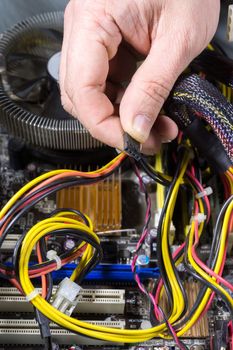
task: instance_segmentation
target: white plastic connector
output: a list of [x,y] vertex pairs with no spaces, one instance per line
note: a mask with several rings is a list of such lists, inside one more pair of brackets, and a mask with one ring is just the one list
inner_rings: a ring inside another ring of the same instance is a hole
[[56,293],[54,297],[52,305],[57,309],[62,312],[65,313],[70,316],[72,313],[78,302],[77,295],[78,295],[81,288],[80,286],[66,277],[59,285]]
[[197,220],[199,224],[204,222],[205,221],[207,217],[206,215],[202,213],[200,213],[196,214],[197,215],[191,217],[191,222],[195,221]]
[[213,189],[211,187],[207,187],[204,189],[205,190],[196,194],[196,199],[199,199],[205,197],[203,196],[208,196],[212,194],[213,193]]
[[233,42],[233,4],[231,5],[229,5],[228,12],[227,31],[227,39],[229,42]]
[[62,263],[60,257],[58,256],[56,251],[54,250],[49,250],[46,255],[47,259],[50,260],[55,260],[57,265],[56,271],[57,270],[58,270],[62,267]]

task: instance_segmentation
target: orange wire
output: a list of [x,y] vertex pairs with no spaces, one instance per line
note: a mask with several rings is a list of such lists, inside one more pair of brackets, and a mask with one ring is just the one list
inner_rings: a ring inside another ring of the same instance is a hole
[[[41,275],[42,289],[42,296],[45,300],[47,293],[47,284],[46,277],[45,275]],[[39,242],[36,246],[36,249],[38,261],[39,265],[41,263],[43,263],[43,261],[42,257]]]
[[233,171],[229,170],[232,168],[228,168],[230,169],[226,172],[227,174],[230,178],[233,183]]
[[122,154],[122,156],[114,163],[106,169],[103,170],[97,173],[90,173],[86,172],[78,171],[65,172],[57,175],[55,175],[48,179],[44,181],[35,187],[29,192],[26,194],[28,195],[41,188],[42,187],[47,185],[56,180],[58,180],[62,178],[78,176],[76,177],[95,178],[96,178],[100,176],[101,175],[105,175],[107,174],[116,168],[122,161],[122,160],[126,158],[127,156],[126,154]]

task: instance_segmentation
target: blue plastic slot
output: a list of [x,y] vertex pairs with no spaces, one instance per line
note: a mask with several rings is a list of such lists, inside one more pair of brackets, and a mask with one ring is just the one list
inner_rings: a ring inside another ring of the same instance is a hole
[[[107,265],[103,264],[100,264],[84,278],[87,281],[134,281],[134,277],[130,265],[120,264],[111,264]],[[139,275],[141,280],[143,280],[151,278],[155,279],[159,277],[159,269],[157,268],[137,267],[137,272]],[[70,277],[76,265],[74,264],[69,264],[62,268],[64,269],[58,271],[54,271],[52,274],[54,280],[58,279],[62,279],[66,277]]]

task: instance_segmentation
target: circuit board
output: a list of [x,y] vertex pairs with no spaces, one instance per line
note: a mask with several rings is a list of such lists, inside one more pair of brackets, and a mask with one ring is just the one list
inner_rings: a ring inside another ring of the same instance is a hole
[[[151,306],[146,297],[137,287],[130,267],[143,225],[143,217],[145,210],[142,193],[134,173],[127,168],[123,171],[118,172],[118,185],[125,190],[121,192],[122,200],[122,211],[126,210],[129,217],[134,217],[134,212],[140,213],[141,219],[137,217],[137,227],[129,227],[132,220],[122,219],[120,228],[113,230],[103,227],[99,233],[104,254],[101,264],[87,276],[83,283],[83,290],[76,316],[81,320],[110,327],[125,328],[135,330],[151,327],[150,315],[151,311]],[[17,290],[12,287],[3,279],[0,291],[0,341],[2,350],[14,347],[14,349],[42,349],[42,340],[33,313],[33,308]],[[1,129],[0,138],[1,147],[0,160],[1,188],[0,197],[3,205],[11,198],[13,194],[34,177],[53,169],[52,165],[39,162],[30,163],[23,169],[15,171],[10,165],[10,158],[8,150],[9,136]],[[51,333],[56,342],[59,349],[85,350],[127,350],[136,350],[176,349],[176,345],[172,340],[155,339],[137,346],[116,345],[106,345],[102,342],[79,336],[78,345],[71,346],[76,343],[76,336],[69,332],[60,328],[56,324],[51,324]],[[217,332],[223,332],[222,325],[226,328],[230,318],[229,312],[217,298],[209,313],[186,334],[183,340],[188,348],[194,350],[209,349],[211,339],[215,339]],[[21,234],[28,230],[50,212],[56,209],[58,201],[56,196],[50,196],[37,203],[35,207],[19,220],[17,224],[9,234],[1,249],[1,262],[6,263],[10,254]],[[150,228],[150,233],[141,248],[138,263],[139,274],[148,286],[158,279],[159,275],[156,259],[152,259],[156,254],[156,219],[154,219]],[[66,236],[59,240],[49,239],[48,244],[48,249],[55,249],[59,255],[64,247],[71,248],[74,243],[70,237]],[[186,281],[190,301],[195,300],[202,286],[191,280]],[[55,283],[59,283],[61,279],[70,275],[75,263],[66,266],[65,270],[52,272]],[[156,198],[156,188],[147,177],[143,178],[150,192],[150,196]],[[229,256],[226,265],[226,272],[230,280],[233,264],[233,259]],[[200,253],[203,257],[209,253],[209,243],[208,238],[205,243],[200,249]],[[129,194],[130,190],[134,204],[129,209]],[[174,237],[174,251],[179,243]],[[215,198],[215,203],[219,205],[221,199]],[[166,299],[162,307],[166,310]],[[155,209],[156,205],[152,200],[152,205]],[[217,325],[221,329],[216,329]]]

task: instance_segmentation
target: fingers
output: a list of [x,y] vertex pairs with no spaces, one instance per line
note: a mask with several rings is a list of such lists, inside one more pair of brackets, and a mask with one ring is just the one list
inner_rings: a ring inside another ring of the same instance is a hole
[[165,116],[161,115],[159,115],[155,123],[152,128],[149,136],[145,143],[143,145],[142,151],[146,154],[152,155],[158,152],[160,148],[162,143],[167,143],[169,142],[177,136],[178,130],[177,126],[171,120],[171,119]]
[[[113,86],[106,86],[106,81],[109,70],[109,62],[115,55],[121,40],[121,36],[118,27],[113,23],[106,23],[106,21],[112,21],[103,14],[99,14],[98,23],[95,18],[91,18],[90,11],[85,12],[80,2],[70,2],[74,4],[72,9],[75,19],[72,25],[65,23],[65,33],[62,58],[62,66],[66,65],[66,69],[61,68],[61,87],[64,107],[73,115],[78,118],[91,134],[94,137],[110,145],[122,148],[122,130],[119,117],[113,115],[114,111],[114,107],[105,93],[107,87],[110,98],[117,96]],[[79,12],[75,13],[77,5]],[[69,19],[66,17],[65,22]]]
[[[181,55],[175,51],[170,50],[167,55],[168,41],[166,45],[165,40],[158,40],[151,49],[149,54],[144,62],[139,68],[135,74],[123,97],[120,108],[120,112],[121,122],[124,130],[130,134],[134,138],[143,144],[147,140],[157,117],[175,82],[177,78],[184,68],[185,65],[179,59]],[[176,134],[177,127],[175,126],[174,122],[166,120],[167,127],[172,130],[170,135],[163,135],[163,137],[173,138]],[[161,128],[165,131],[162,131],[166,133],[166,128]]]
[[163,143],[164,143],[168,142],[172,140],[177,136],[178,132],[178,128],[176,124],[168,117],[163,115],[159,115],[156,121],[156,130],[160,137]]

